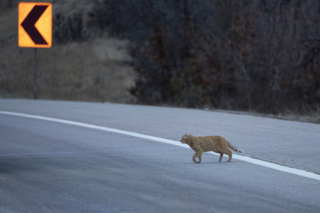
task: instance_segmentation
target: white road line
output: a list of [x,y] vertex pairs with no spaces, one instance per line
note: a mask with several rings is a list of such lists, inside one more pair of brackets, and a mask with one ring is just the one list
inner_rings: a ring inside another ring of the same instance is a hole
[[[24,117],[29,118],[48,121],[55,122],[72,125],[88,128],[105,131],[121,134],[132,136],[165,143],[174,145],[186,148],[191,148],[185,144],[181,144],[180,142],[162,138],[141,134],[122,130],[84,123],[66,120],[41,116],[19,113],[4,111],[0,111],[0,115],[1,114]],[[237,159],[243,161],[253,164],[265,167],[284,172],[304,177],[320,181],[320,175],[310,172],[303,170],[280,165],[260,160],[245,156],[233,154],[233,159]],[[209,153],[217,155],[216,153],[211,152]]]

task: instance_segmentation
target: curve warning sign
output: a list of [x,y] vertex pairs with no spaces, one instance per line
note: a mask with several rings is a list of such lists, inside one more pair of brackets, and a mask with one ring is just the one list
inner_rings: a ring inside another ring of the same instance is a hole
[[46,48],[50,48],[52,44],[52,3],[38,3],[20,2],[18,9],[18,45],[21,47]]

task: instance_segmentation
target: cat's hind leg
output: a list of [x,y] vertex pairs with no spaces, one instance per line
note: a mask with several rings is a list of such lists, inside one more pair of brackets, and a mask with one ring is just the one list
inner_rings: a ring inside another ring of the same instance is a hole
[[225,154],[229,156],[229,158],[227,162],[231,162],[232,158],[232,152],[230,150],[226,150],[226,153]]

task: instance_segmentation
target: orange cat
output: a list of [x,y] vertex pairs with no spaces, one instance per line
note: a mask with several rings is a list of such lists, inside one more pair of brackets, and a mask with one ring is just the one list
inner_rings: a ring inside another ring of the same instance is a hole
[[[194,154],[192,159],[195,163],[201,163],[202,157],[201,158],[202,152],[212,151],[220,154],[220,158],[219,161],[220,163],[223,156],[223,154],[225,154],[229,156],[229,158],[228,162],[231,162],[232,158],[232,153],[229,148],[230,148],[235,151],[241,153],[245,152],[244,151],[236,147],[235,147],[224,138],[220,136],[210,136],[200,137],[192,136],[192,134],[184,134],[181,139],[180,142],[184,144],[188,144],[196,153]],[[197,156],[199,158],[198,162],[196,160]]]

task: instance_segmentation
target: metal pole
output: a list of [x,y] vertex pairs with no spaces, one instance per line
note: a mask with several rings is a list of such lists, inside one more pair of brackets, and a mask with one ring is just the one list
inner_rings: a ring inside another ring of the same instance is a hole
[[38,87],[37,82],[37,63],[38,65],[37,58],[37,48],[34,48],[34,99],[37,99],[37,91]]

